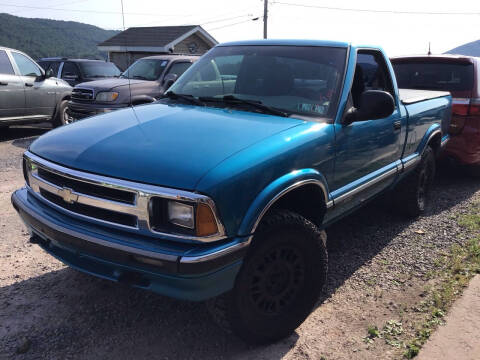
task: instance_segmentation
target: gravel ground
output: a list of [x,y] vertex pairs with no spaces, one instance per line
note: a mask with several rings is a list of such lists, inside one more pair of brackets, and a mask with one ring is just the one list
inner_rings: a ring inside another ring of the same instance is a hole
[[233,336],[222,332],[209,318],[204,304],[178,301],[82,274],[65,266],[28,242],[28,236],[10,203],[11,192],[23,185],[20,156],[32,138],[45,131],[41,128],[14,128],[0,136],[0,273],[0,359],[110,359],[243,358],[330,359],[399,359],[403,351],[378,340],[369,344],[363,341],[370,324],[381,326],[390,319],[401,319],[406,333],[413,332],[419,316],[414,310],[425,296],[425,286],[430,283],[429,274],[436,266],[435,259],[455,243],[464,243],[468,236],[457,224],[456,217],[468,211],[472,203],[480,200],[480,182],[462,175],[456,171],[444,171],[438,176],[430,205],[425,215],[415,221],[405,220],[391,211],[388,199],[379,199],[328,230],[330,273],[327,289],[317,308],[295,333],[284,341],[265,347],[249,347]]

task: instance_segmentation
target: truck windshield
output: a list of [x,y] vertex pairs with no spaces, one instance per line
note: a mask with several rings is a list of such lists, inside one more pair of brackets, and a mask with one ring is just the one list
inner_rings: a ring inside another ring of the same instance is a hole
[[116,77],[120,75],[120,71],[114,63],[108,62],[80,62],[79,64],[83,73],[85,77],[89,78],[102,77]]
[[393,64],[399,88],[430,90],[459,91],[471,91],[473,87],[473,64],[460,64],[436,62],[431,61],[427,62],[402,62]]
[[346,62],[346,49],[332,47],[276,46],[219,46],[205,55],[196,63],[189,68],[169,90],[175,94],[192,96],[204,102],[206,106],[245,107],[249,105],[253,111],[260,111],[262,107],[251,104],[254,103],[290,114],[332,118],[335,114]]
[[140,59],[131,65],[121,76],[123,78],[146,80],[154,81],[159,79],[168,64],[168,60],[156,59]]

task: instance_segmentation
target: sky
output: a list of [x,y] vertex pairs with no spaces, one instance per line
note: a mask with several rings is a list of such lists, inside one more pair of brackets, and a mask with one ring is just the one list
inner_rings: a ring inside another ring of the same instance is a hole
[[[480,1],[468,0],[447,1],[435,0],[404,0],[400,1],[382,0],[339,0],[335,1],[319,0],[269,0],[268,25],[268,38],[291,38],[333,40],[350,42],[358,44],[381,46],[389,56],[427,53],[430,41],[432,53],[441,53],[468,42],[480,40]],[[263,37],[263,0],[123,0],[125,27],[142,26],[158,26],[199,24],[220,42],[248,39],[258,39]],[[123,29],[121,10],[121,0],[37,0],[0,0],[0,11],[19,16],[83,22],[107,29]]]

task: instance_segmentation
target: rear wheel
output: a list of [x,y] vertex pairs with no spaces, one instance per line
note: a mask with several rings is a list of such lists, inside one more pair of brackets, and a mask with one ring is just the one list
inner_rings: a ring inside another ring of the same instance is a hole
[[237,277],[233,290],[228,293],[210,301],[207,305],[215,321],[222,327],[232,331],[247,342],[258,344],[273,342],[288,336],[303,322],[313,309],[327,278],[327,264],[326,233],[298,214],[283,210],[274,212],[264,220],[257,233]]
[[53,124],[56,127],[69,124],[73,122],[73,118],[69,115],[67,111],[68,107],[68,100],[63,100],[60,104],[57,112],[54,119]]
[[411,217],[418,217],[425,209],[429,191],[434,179],[436,165],[434,151],[429,145],[423,153],[420,163],[415,170],[412,171],[399,185],[395,192],[395,201],[399,210],[405,215]]

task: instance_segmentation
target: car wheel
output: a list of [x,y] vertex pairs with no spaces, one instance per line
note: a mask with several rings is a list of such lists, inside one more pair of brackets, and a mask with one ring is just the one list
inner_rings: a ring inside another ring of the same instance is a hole
[[63,100],[60,104],[56,115],[54,121],[54,126],[56,127],[69,124],[73,122],[74,120],[68,113],[67,111],[68,107],[68,102],[67,100]]
[[395,193],[395,200],[398,210],[405,215],[409,217],[416,217],[423,213],[425,209],[428,197],[428,194],[434,179],[436,165],[434,151],[429,145],[425,150],[423,154],[419,165],[399,185]]
[[320,230],[312,223],[296,213],[284,210],[274,212],[263,221],[254,238],[237,277],[233,290],[208,302],[207,307],[215,320],[222,328],[233,332],[248,343],[259,344],[274,342],[288,336],[305,320],[312,310],[326,282],[327,274],[327,264],[326,233]]

